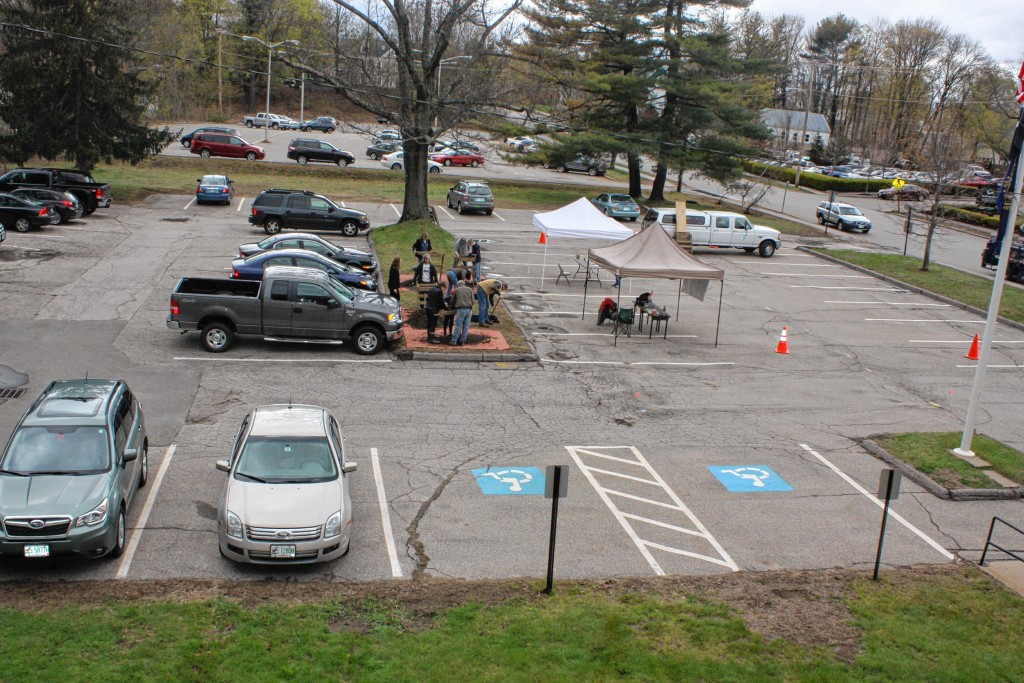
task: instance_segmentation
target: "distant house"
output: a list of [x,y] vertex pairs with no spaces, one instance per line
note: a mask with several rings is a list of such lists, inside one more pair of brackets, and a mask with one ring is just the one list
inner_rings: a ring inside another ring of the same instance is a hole
[[824,115],[817,113],[810,113],[806,115],[806,130],[805,134],[805,112],[796,110],[774,109],[762,109],[761,114],[761,120],[766,127],[770,129],[775,139],[785,147],[792,145],[799,145],[801,133],[804,133],[803,145],[806,149],[819,135],[822,139],[825,146],[829,144],[831,129]]

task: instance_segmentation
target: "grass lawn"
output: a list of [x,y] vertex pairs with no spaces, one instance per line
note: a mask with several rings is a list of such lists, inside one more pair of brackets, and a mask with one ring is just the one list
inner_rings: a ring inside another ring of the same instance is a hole
[[[960,446],[961,432],[942,433],[908,433],[877,439],[877,443],[895,457],[907,463],[947,488],[997,488],[996,484],[981,471],[965,460],[948,453],[952,449]],[[992,469],[1016,482],[1024,484],[1024,454],[980,433],[973,438],[971,447],[980,459],[990,463]]]
[[[260,582],[265,599],[242,602],[227,598],[185,601],[109,599],[103,603],[0,609],[0,644],[5,680],[24,681],[315,681],[573,682],[578,681],[713,681],[725,683],[796,681],[840,683],[933,681],[980,682],[1018,680],[1024,665],[1024,641],[1018,635],[1024,601],[973,568],[953,567],[929,572],[887,572],[875,583],[862,573],[831,578],[825,594],[797,589],[764,595],[767,604],[746,603],[747,616],[712,587],[701,589],[669,581],[642,588],[618,588],[603,582],[562,584],[550,598],[537,595],[538,585],[522,586],[515,594],[483,603],[473,600],[473,583],[455,600],[430,602],[428,581],[416,587],[420,602],[378,598],[370,586],[362,596],[332,599],[329,585],[316,598],[278,599],[277,582]],[[783,613],[789,603],[786,592],[797,594],[826,615],[801,612],[819,628],[800,628],[799,618]],[[739,580],[771,582],[770,573],[752,572]],[[851,641],[843,653],[833,649],[836,632]],[[771,633],[779,622],[788,622],[789,632]],[[772,625],[764,617],[767,610],[780,619]],[[61,591],[83,590],[70,583]]]
[[[897,279],[901,281],[976,307],[987,312],[993,283],[989,280],[932,262],[928,271],[920,270],[921,259],[891,254],[868,253],[848,250],[817,249],[822,253]],[[1002,296],[1000,314],[1008,319],[1024,323],[1024,292],[1014,287],[1005,287]]]

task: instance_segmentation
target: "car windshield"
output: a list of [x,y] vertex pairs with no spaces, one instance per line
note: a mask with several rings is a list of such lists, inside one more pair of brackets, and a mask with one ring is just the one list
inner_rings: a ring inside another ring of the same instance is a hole
[[343,301],[348,302],[352,301],[355,297],[354,292],[349,288],[343,284],[330,278],[326,283],[322,283],[329,289],[336,293]]
[[239,480],[266,483],[314,483],[330,481],[338,478],[338,470],[326,437],[300,437],[292,438],[261,436],[252,436],[247,441],[240,454],[234,477]]
[[95,426],[84,426],[23,427],[16,432],[0,467],[3,472],[25,475],[42,474],[93,474],[107,471],[110,466],[110,447],[106,428]]
[[614,194],[610,196],[610,201],[614,202],[627,203],[634,203],[632,198],[628,195],[618,194]]
[[840,207],[839,212],[844,215],[862,215],[860,211],[855,207]]

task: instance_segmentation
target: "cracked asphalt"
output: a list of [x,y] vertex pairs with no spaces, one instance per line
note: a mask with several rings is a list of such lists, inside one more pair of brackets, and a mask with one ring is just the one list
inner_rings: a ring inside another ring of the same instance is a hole
[[[499,217],[439,215],[447,230],[484,239],[486,271],[509,279],[508,308],[538,351],[537,363],[401,361],[387,354],[368,364],[346,348],[276,345],[249,337],[222,357],[203,352],[195,334],[179,335],[164,326],[170,292],[181,275],[226,276],[237,245],[263,235],[246,222],[246,208],[186,206],[190,197],[161,196],[131,207],[120,205],[68,225],[27,234],[10,233],[0,249],[0,382],[25,385],[26,395],[0,403],[0,436],[6,438],[29,402],[51,378],[124,376],[142,400],[151,439],[151,473],[175,450],[127,573],[128,578],[218,578],[359,581],[392,578],[369,449],[377,449],[402,578],[545,576],[550,502],[539,496],[484,496],[470,471],[477,468],[568,466],[570,496],[560,504],[556,577],[652,576],[654,571],[622,523],[627,520],[666,573],[718,573],[730,570],[700,558],[704,541],[692,528],[682,531],[657,491],[609,449],[632,446],[742,570],[871,566],[882,512],[877,506],[801,445],[806,445],[872,493],[883,465],[857,445],[864,436],[901,431],[956,431],[961,427],[974,374],[963,354],[981,319],[794,250],[792,238],[773,259],[720,251],[697,254],[726,271],[718,346],[713,343],[720,291],[713,284],[703,303],[684,297],[676,317],[674,283],[623,281],[623,301],[650,289],[672,315],[666,339],[637,334],[613,345],[608,328],[594,325],[597,303],[611,292],[610,277],[588,294],[586,319],[581,319],[583,283],[553,283],[557,271],[593,243],[551,240],[546,257],[530,226],[532,212],[498,209]],[[217,552],[215,510],[224,481],[213,462],[226,456],[241,419],[256,404],[287,401],[326,404],[342,422],[348,457],[360,465],[351,482],[354,511],[352,550],[343,560],[311,567],[246,567],[227,562]],[[943,501],[905,480],[892,509],[945,549],[976,561],[992,515],[1024,525],[1022,501]],[[999,326],[989,373],[978,421],[979,431],[1024,449],[1021,380],[1024,376],[1024,331]],[[112,579],[120,565],[106,561],[6,559],[0,566],[0,579]],[[707,470],[711,466],[769,466],[793,488],[788,492],[729,493]],[[884,561],[893,565],[949,561],[920,537],[894,520],[888,524]],[[614,511],[576,466],[567,446],[605,454],[599,478]],[[391,205],[358,205],[378,226],[395,220]],[[789,328],[790,355],[773,352],[783,325]],[[336,242],[366,247],[366,238],[331,237]],[[129,521],[138,535],[138,505]]]

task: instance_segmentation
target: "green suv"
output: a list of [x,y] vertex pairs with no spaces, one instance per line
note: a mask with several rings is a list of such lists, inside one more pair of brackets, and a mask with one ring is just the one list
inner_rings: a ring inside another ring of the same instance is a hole
[[0,552],[1,556],[34,558],[73,554],[91,557],[120,557],[125,547],[127,509],[148,477],[148,443],[141,406],[124,381],[87,379],[52,381],[32,404],[12,434],[0,460]]

